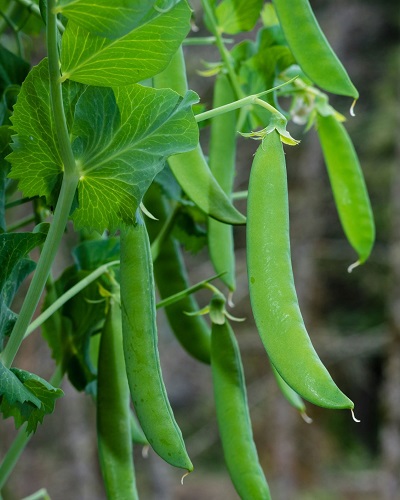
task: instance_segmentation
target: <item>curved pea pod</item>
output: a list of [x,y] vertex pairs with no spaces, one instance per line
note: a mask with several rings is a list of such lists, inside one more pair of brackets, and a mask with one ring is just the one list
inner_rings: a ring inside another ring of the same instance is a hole
[[138,499],[134,471],[130,421],[130,397],[122,345],[121,311],[119,303],[114,297],[110,299],[108,311],[101,336],[98,363],[97,408],[97,429],[100,466],[108,499]]
[[[200,310],[194,295],[190,295],[177,302],[165,307],[165,312],[170,326],[174,334],[181,345],[191,356],[200,361],[209,364],[210,360],[211,332],[209,327],[203,316],[197,315],[188,315],[184,313],[193,313]],[[170,236],[164,240],[157,258],[154,264],[154,274],[159,293],[162,299],[169,297],[190,287],[183,257],[178,242]],[[158,221],[149,220],[147,225],[150,237],[154,239],[168,215],[168,204],[152,186],[148,191],[146,197],[146,203],[153,214],[157,217]]]
[[[216,179],[228,197],[231,197],[235,172],[236,144],[236,130],[237,112],[232,112],[214,117],[211,121],[211,129],[209,159],[210,168]],[[226,273],[220,278],[232,292],[236,289],[235,272],[235,258],[232,226],[220,222],[213,219],[208,219],[208,247],[212,263],[217,274]],[[217,77],[214,92],[213,108],[230,103],[236,99],[228,78],[225,74],[220,73]]]
[[248,192],[247,259],[250,298],[253,312],[259,334],[273,365],[288,385],[303,398],[319,406],[335,409],[353,408],[354,404],[338,388],[318,356],[307,333],[300,310],[294,283],[290,252],[288,199],[285,158],[279,135],[274,131],[267,135],[257,150],[251,170]]
[[[205,159],[200,144],[191,152],[170,156],[168,162],[175,177],[188,197],[204,212],[211,217],[228,224],[239,225],[245,224],[246,219],[233,205],[222,189],[213,175]],[[155,88],[169,88],[183,95],[187,89],[187,84],[185,66],[182,49],[181,47],[173,57],[168,67],[161,73],[155,76],[153,80]]]
[[359,93],[351,81],[344,67],[333,50],[320,27],[308,0],[273,0],[274,5],[280,24],[292,53],[306,75],[317,85],[327,91],[335,94],[348,96],[358,99]]
[[285,382],[274,367],[275,366],[271,365],[273,373],[275,377],[278,386],[282,394],[286,399],[289,403],[292,406],[298,411],[306,423],[311,423],[312,419],[308,416],[306,412],[306,408],[304,402],[300,396]]
[[357,155],[351,140],[345,128],[333,115],[325,116],[317,114],[317,129],[335,200],[340,220],[347,239],[358,255],[358,264],[364,263],[369,256],[373,246],[375,237],[375,228],[373,215],[367,189]]
[[242,500],[270,500],[269,488],[259,461],[257,452],[253,437],[245,384],[244,375],[239,348],[233,332],[227,320],[222,325],[212,324],[211,360],[213,385],[219,431],[222,443],[226,464],[232,481],[237,492]]
[[155,290],[150,246],[145,225],[140,220],[135,227],[121,231],[121,259],[120,270],[122,317],[123,342],[128,381],[131,395],[138,419],[150,446],[167,462],[174,466],[191,471],[193,466],[187,454],[182,434],[174,417],[167,395],[162,376],[158,348],[155,301]]

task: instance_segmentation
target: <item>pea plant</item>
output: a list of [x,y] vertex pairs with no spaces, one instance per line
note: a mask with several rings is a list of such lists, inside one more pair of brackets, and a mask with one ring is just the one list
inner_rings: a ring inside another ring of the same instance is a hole
[[[351,114],[359,94],[323,33],[307,0],[220,0],[201,0],[208,37],[196,37],[191,29],[193,12],[186,0],[113,1],[85,0],[0,1],[1,31],[8,33],[8,45],[0,46],[0,228],[0,353],[0,410],[3,418],[13,417],[19,433],[0,465],[0,490],[4,485],[33,433],[63,394],[59,386],[65,374],[77,390],[86,392],[96,405],[99,461],[107,498],[138,499],[132,453],[133,444],[149,445],[162,459],[187,474],[194,470],[164,385],[157,344],[156,309],[164,307],[171,330],[189,355],[211,367],[217,419],[225,460],[233,484],[242,500],[270,499],[269,487],[254,444],[240,352],[232,326],[237,319],[227,310],[236,287],[233,225],[246,225],[248,286],[255,322],[281,391],[307,421],[303,399],[327,409],[353,409],[353,403],[336,385],[311,344],[298,304],[291,265],[287,182],[284,147],[302,148],[287,130],[288,121],[317,129],[340,221],[347,239],[358,255],[348,271],[367,260],[374,241],[374,223],[366,187],[354,147],[343,124],[346,118],[331,106],[326,92],[346,97]],[[212,44],[218,48],[221,61],[208,64],[201,74],[215,78],[212,108],[207,109],[196,93],[188,89],[184,56],[197,44]],[[12,365],[25,338],[40,327],[58,367],[50,381]],[[246,193],[233,193],[238,134],[259,141]],[[182,241],[189,250],[206,243],[216,275],[191,287],[182,254]],[[54,281],[51,270],[69,219],[80,238],[73,252],[74,263]],[[45,24],[47,56],[32,68],[26,58],[24,42],[32,23]],[[32,204],[32,215],[7,227],[5,211],[22,204]],[[19,313],[11,309],[19,285],[33,272],[32,280]],[[205,157],[199,140],[199,127],[210,127],[209,157]],[[193,294],[203,287],[210,292],[209,306],[200,309]],[[239,197],[247,197],[247,219],[232,204]],[[192,238],[200,224],[206,228],[206,238]],[[235,35],[252,31],[250,38],[235,43]],[[41,253],[37,263],[28,257],[36,246]],[[21,231],[30,221],[37,223],[31,233]],[[32,321],[43,294],[42,312]],[[212,280],[220,278],[222,292]],[[156,304],[156,286],[162,300]]]

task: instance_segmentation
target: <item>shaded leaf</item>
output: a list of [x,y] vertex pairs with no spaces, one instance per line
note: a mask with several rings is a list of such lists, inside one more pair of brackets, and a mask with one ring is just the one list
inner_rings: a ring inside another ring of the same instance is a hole
[[69,79],[86,84],[111,87],[136,83],[160,73],[167,65],[187,34],[190,28],[191,10],[185,0],[180,2],[167,12],[157,11],[157,15],[144,24],[137,27],[124,36],[113,40],[95,35],[83,28],[74,21],[69,21],[62,39],[61,64],[63,80]]
[[[12,401],[9,396],[9,388],[4,392],[0,407],[3,414],[4,418],[14,417],[16,427],[20,427],[24,422],[28,422],[27,429],[27,433],[35,432],[38,424],[43,422],[44,415],[54,412],[55,400],[63,395],[63,390],[54,387],[42,378],[32,373],[20,369],[12,368],[9,372],[14,376],[13,383],[15,386],[17,380],[26,393],[31,395],[31,399],[23,401],[17,400]],[[6,379],[9,380],[8,373],[7,375]],[[1,382],[3,377],[0,377]]]
[[5,48],[4,46],[0,45],[0,94],[2,94],[7,87],[13,84],[21,84],[24,80],[29,72],[30,66],[28,63]]

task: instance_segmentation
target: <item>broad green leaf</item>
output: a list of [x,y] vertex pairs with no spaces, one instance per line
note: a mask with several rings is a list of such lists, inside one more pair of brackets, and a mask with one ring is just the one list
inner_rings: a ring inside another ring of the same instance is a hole
[[[56,199],[58,194],[62,176],[63,166],[58,150],[50,104],[48,64],[45,58],[40,64],[32,69],[22,86],[11,120],[17,135],[13,136],[12,153],[7,158],[12,167],[9,177],[18,180],[20,189],[27,197],[40,196],[46,196],[49,202],[51,198]],[[64,107],[69,127],[71,127],[74,105],[79,94],[85,87],[73,82],[66,82],[63,86]]]
[[29,403],[33,407],[39,408],[41,406],[41,402],[30,390],[26,388],[13,371],[8,369],[0,362],[0,409],[6,400],[9,405]]
[[60,12],[66,16],[69,20],[75,22],[88,31],[99,36],[111,38],[121,37],[155,16],[170,9],[177,3],[176,1],[140,0],[61,0],[55,12]]
[[144,80],[161,72],[167,65],[189,31],[190,25],[191,10],[185,1],[181,1],[170,10],[166,12],[157,12],[157,16],[142,25],[135,28],[124,36],[113,40],[95,35],[80,26],[75,21],[70,21],[62,38],[61,63],[63,80],[69,79],[86,84],[110,87],[131,84]]
[[36,431],[37,425],[42,422],[45,415],[54,412],[55,400],[63,395],[63,391],[53,386],[39,376],[23,370],[13,368],[8,372],[13,374],[15,378],[21,385],[24,390],[33,397],[34,405],[31,400],[23,402],[17,400],[12,403],[7,395],[10,394],[6,391],[0,405],[4,418],[14,417],[16,427],[20,427],[24,422],[28,422],[27,429],[28,434]]
[[261,9],[263,4],[263,0],[224,0],[216,7],[216,14],[218,26],[221,31],[228,34],[236,34],[245,31],[249,31],[253,28],[259,17]]
[[183,97],[169,89],[158,90],[137,85],[116,88],[114,92],[110,89],[89,87],[82,95],[76,105],[74,124],[72,130],[74,152],[81,174],[78,190],[79,194],[79,206],[73,214],[73,219],[78,227],[88,227],[102,232],[106,228],[114,230],[124,225],[130,225],[136,222],[136,211],[144,194],[155,176],[162,168],[168,156],[193,149],[198,141],[198,129],[191,111],[191,105],[199,99],[196,94],[190,91]]

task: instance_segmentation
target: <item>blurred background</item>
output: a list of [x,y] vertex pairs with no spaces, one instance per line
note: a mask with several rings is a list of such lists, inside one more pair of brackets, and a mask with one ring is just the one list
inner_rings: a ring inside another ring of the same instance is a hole
[[[399,129],[399,11],[397,2],[361,0],[315,0],[312,4],[323,29],[360,92],[355,118],[349,118],[350,99],[331,97],[331,104],[348,118],[346,126],[355,144],[366,179],[376,220],[377,236],[375,247],[367,263],[349,275],[346,268],[357,258],[342,234],[315,130],[303,135],[302,129],[292,124],[288,130],[302,143],[295,148],[286,147],[289,182],[292,257],[296,286],[303,315],[314,345],[338,385],[355,402],[355,414],[362,421],[356,425],[348,411],[330,411],[307,405],[307,412],[314,422],[308,426],[278,391],[263,347],[256,331],[249,304],[245,259],[245,228],[235,228],[238,288],[235,294],[233,314],[248,320],[234,325],[242,353],[255,439],[262,464],[275,500],[400,499],[400,148],[395,136]],[[162,312],[159,318],[161,359],[168,393],[196,470],[180,485],[181,472],[164,463],[152,451],[145,459],[140,447],[134,452],[139,491],[145,500],[238,499],[229,481],[218,436],[209,368],[189,358],[172,336]],[[101,500],[105,498],[98,466],[94,407],[89,397],[76,391],[64,380],[65,397],[57,401],[55,413],[47,418],[29,444],[8,483],[4,499],[19,499],[45,486],[52,499]],[[206,106],[211,104],[212,80],[198,75],[202,60],[217,61],[219,56],[213,47],[186,47],[190,88],[198,92]],[[48,379],[54,369],[47,346],[37,333],[25,342],[16,363]],[[257,145],[254,141],[239,139],[235,190],[246,190],[252,158]],[[214,274],[205,249],[187,259],[193,283]],[[70,261],[70,250],[78,241],[70,227],[55,267],[56,277]],[[0,460],[16,435],[13,422],[7,420],[0,427]],[[44,56],[43,33],[37,33],[29,42],[34,64]],[[196,13],[197,36],[204,34],[199,2],[190,2]],[[23,207],[9,212],[9,223],[24,216]],[[197,295],[202,306],[210,299],[208,293]],[[245,202],[238,202],[238,207],[245,212]],[[202,138],[207,151],[207,133]],[[245,36],[254,39],[254,33]]]

